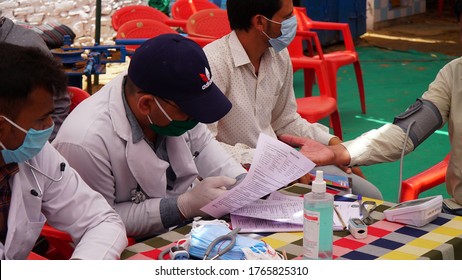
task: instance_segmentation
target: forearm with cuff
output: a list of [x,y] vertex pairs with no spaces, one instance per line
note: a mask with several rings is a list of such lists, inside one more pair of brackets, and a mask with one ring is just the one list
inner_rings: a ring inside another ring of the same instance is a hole
[[185,220],[178,208],[178,197],[168,197],[170,198],[165,198],[161,199],[160,204],[160,214],[163,226],[167,229],[173,226],[175,226],[181,223]]

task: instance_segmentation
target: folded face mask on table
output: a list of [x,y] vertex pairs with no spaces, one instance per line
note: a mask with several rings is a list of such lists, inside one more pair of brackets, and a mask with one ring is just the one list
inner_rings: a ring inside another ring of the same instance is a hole
[[[194,221],[191,232],[187,237],[189,242],[189,254],[196,258],[202,259],[210,245],[215,239],[226,235],[231,232],[227,223],[222,220],[214,220],[210,221]],[[222,255],[219,259],[226,260],[262,259],[282,259],[281,255],[268,245],[261,241],[240,235],[236,235],[236,243],[230,250]],[[215,256],[231,242],[229,239],[219,243],[208,253],[209,257]]]

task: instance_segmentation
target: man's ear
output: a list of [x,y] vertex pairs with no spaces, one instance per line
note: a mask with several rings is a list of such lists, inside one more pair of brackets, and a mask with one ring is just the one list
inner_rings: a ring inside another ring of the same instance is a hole
[[149,115],[153,110],[154,102],[154,96],[149,94],[144,94],[139,97],[137,105],[140,114],[145,115]]
[[256,15],[252,17],[251,22],[252,24],[257,30],[262,31],[264,30],[264,23],[265,21],[263,16],[261,15]]

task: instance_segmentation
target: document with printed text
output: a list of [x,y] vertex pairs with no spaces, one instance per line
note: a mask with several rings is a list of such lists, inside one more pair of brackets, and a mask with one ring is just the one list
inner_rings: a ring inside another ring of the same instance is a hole
[[290,200],[286,201],[274,200],[270,201],[266,200],[258,200],[235,211],[231,213],[233,214],[243,216],[256,218],[270,220],[280,222],[296,224],[303,225],[303,198],[300,200]]
[[243,181],[232,189],[200,209],[215,218],[221,217],[253,202],[270,193],[284,186],[306,174],[316,165],[295,149],[276,139],[261,133],[259,137],[255,154],[249,172]]
[[303,224],[296,224],[280,222],[262,219],[256,218],[247,217],[231,214],[231,223],[233,228],[241,228],[240,233],[275,232],[298,232],[303,231]]
[[[285,232],[292,231],[303,231],[303,198],[298,196],[291,196],[282,194],[277,191],[270,194],[267,200],[258,200],[231,213],[231,220],[233,228],[240,227],[242,232],[274,232],[281,231]],[[358,201],[354,200],[348,200],[344,201],[334,201],[334,206],[338,211],[333,213],[333,230],[344,230],[347,225],[350,218],[361,218]]]

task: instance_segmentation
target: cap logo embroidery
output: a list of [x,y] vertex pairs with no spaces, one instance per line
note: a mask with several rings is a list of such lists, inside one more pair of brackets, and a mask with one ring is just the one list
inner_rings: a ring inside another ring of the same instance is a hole
[[208,88],[212,83],[212,78],[211,78],[209,70],[206,67],[205,70],[205,74],[199,74],[201,78],[204,82],[207,82],[202,86],[202,90],[204,90]]

